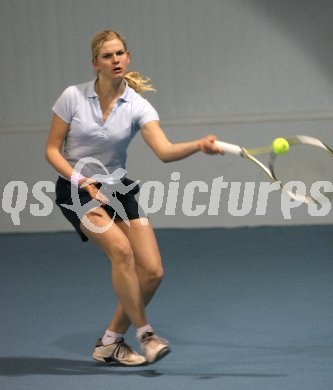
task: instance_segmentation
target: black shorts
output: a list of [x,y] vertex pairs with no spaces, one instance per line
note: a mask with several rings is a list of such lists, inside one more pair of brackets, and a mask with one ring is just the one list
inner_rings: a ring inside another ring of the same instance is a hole
[[[66,218],[73,226],[83,241],[88,241],[88,237],[81,231],[80,224],[81,222],[79,217],[76,212],[62,206],[62,204],[73,205],[71,193],[71,185],[70,181],[66,180],[61,177],[59,177],[56,184],[56,198],[55,202],[60,208],[63,214]],[[127,220],[131,220],[143,217],[145,216],[134,195],[139,192],[140,188],[137,184],[134,188],[124,195],[117,192],[115,193],[115,197],[120,201],[127,215]],[[75,190],[82,206],[91,201],[92,199],[87,190],[80,188],[75,188]],[[115,221],[119,221],[123,220],[115,211],[110,205],[101,205],[99,206],[104,209],[112,219],[113,217]],[[124,178],[122,181],[126,187],[134,182],[130,179]]]

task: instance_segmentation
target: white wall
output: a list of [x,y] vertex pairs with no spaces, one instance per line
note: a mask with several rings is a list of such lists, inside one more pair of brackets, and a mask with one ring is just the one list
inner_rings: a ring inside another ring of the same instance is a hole
[[[51,105],[67,85],[82,82],[93,78],[90,62],[90,41],[96,31],[111,27],[125,34],[133,58],[132,67],[153,79],[158,93],[146,95],[159,111],[163,127],[172,141],[192,139],[212,132],[222,139],[248,146],[270,143],[277,135],[310,134],[321,138],[328,144],[333,145],[332,125],[333,121],[333,57],[331,48],[333,4],[327,1],[217,0],[127,0],[119,1],[99,0],[2,0],[0,7],[1,86],[3,92],[0,97],[0,153],[2,163],[0,181],[1,194],[9,181],[18,180],[26,182],[30,192],[34,184],[41,180],[55,180],[56,175],[44,160],[43,151],[49,127]],[[219,158],[196,155],[184,161],[165,165],[157,160],[138,136],[130,147],[128,166],[129,176],[142,181],[159,180],[168,188],[171,172],[181,172],[180,198],[185,185],[192,180],[205,180],[209,185],[213,178],[223,175],[226,181],[260,181],[265,179],[254,167],[232,157]],[[165,216],[164,208],[151,217],[155,226],[230,226],[293,223],[332,223],[332,213],[322,218],[310,217],[305,206],[293,211],[291,221],[285,221],[281,214],[278,195],[274,194],[270,200],[269,211],[265,217],[257,217],[254,211],[243,217],[235,217],[226,212],[224,202],[219,216],[188,217],[182,212],[179,200],[176,216]],[[10,215],[0,209],[0,232],[68,229],[68,225],[56,208],[49,217],[32,217],[28,207],[21,214],[20,225],[14,227]],[[207,204],[207,193],[195,201]],[[29,193],[27,205],[38,202]]]

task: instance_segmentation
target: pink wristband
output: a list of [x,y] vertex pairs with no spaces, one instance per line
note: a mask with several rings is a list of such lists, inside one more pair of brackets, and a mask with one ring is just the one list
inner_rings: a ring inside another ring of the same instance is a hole
[[75,187],[79,187],[79,184],[80,180],[85,179],[85,177],[79,173],[78,173],[74,171],[73,171],[72,175],[70,179],[71,182]]

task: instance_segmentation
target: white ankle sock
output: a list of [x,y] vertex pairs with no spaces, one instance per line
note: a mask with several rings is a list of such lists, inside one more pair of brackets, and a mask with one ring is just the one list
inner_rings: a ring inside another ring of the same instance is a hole
[[136,337],[139,341],[141,339],[142,335],[146,333],[147,332],[154,332],[153,329],[150,324],[148,324],[144,326],[137,329],[136,332]]
[[114,343],[118,338],[121,338],[125,335],[111,331],[108,330],[108,328],[105,332],[104,337],[103,335],[102,341],[103,345],[109,345]]

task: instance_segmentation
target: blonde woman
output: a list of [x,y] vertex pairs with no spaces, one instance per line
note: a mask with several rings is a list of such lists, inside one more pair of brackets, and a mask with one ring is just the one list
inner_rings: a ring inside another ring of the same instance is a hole
[[[136,72],[127,72],[131,57],[124,38],[115,31],[109,30],[97,33],[92,42],[92,64],[96,74],[96,79],[83,84],[68,87],[59,98],[53,108],[53,117],[46,149],[46,158],[59,174],[56,188],[57,202],[64,215],[74,227],[83,241],[92,240],[103,250],[110,261],[112,269],[112,284],[119,301],[112,318],[102,338],[98,340],[93,355],[94,359],[104,362],[115,362],[122,365],[131,366],[152,363],[165,356],[170,350],[168,342],[157,336],[146,315],[145,307],[152,298],[163,277],[163,269],[160,254],[153,230],[150,224],[143,220],[134,195],[138,190],[137,186],[127,193],[117,193],[116,197],[126,211],[127,221],[121,219],[112,206],[112,198],[103,193],[100,182],[91,178],[100,172],[99,166],[93,162],[85,165],[80,173],[74,170],[75,164],[82,159],[88,157],[100,162],[111,173],[125,168],[127,147],[136,133],[140,131],[143,138],[160,160],[167,162],[183,159],[199,151],[211,154],[220,152],[214,144],[215,136],[209,136],[189,142],[172,144],[167,138],[160,126],[158,114],[148,101],[141,96],[144,92],[152,90],[152,86]],[[71,192],[75,186],[82,206],[95,199],[99,206],[87,211],[84,216],[96,229],[90,229],[88,224],[66,205],[72,205]],[[136,330],[136,334],[143,356],[133,350],[124,340],[124,336],[131,324]]]

